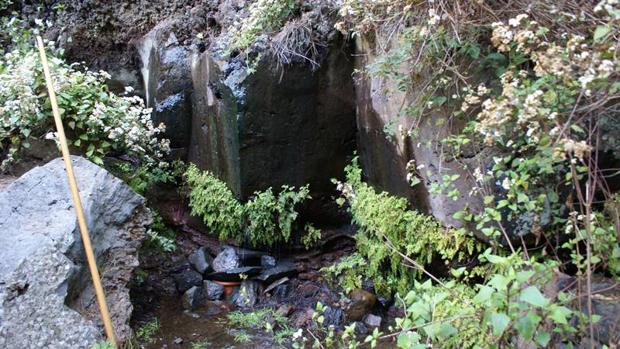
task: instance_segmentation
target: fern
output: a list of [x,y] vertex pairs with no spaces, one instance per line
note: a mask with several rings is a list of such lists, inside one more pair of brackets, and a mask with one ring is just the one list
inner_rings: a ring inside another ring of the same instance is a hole
[[192,214],[200,216],[209,229],[218,233],[221,239],[233,238],[238,241],[245,241],[254,246],[272,246],[276,244],[290,241],[293,228],[298,215],[295,207],[310,197],[308,185],[297,190],[293,187],[283,186],[281,191],[278,195],[274,194],[272,188],[259,192],[255,192],[253,197],[246,204],[241,204],[227,186],[208,171],[202,172],[194,165],[190,165],[186,173],[187,182],[190,188],[190,205]]

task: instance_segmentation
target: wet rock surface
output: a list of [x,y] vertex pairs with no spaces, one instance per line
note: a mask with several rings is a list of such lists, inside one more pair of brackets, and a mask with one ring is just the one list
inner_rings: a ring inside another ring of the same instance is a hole
[[263,270],[263,271],[255,278],[269,284],[281,278],[293,276],[297,273],[297,268],[295,264],[289,261],[282,261],[274,267]]
[[205,280],[203,284],[203,288],[204,287],[206,291],[206,295],[207,299],[213,301],[220,300],[224,294],[224,287],[221,285],[211,281],[207,280]]
[[347,320],[350,321],[357,321],[362,320],[367,313],[370,312],[376,303],[376,296],[368,291],[361,289],[354,289],[348,295],[350,302],[347,306],[345,311]]
[[[62,159],[56,159],[45,165],[33,169],[0,191],[0,348],[26,348],[35,343],[40,347],[69,348],[89,347],[102,338],[99,315],[81,241]],[[116,332],[120,339],[128,339],[132,333],[129,322],[133,309],[129,296],[128,282],[138,264],[137,251],[145,236],[146,225],[150,224],[150,214],[143,205],[145,200],[125,184],[98,166],[80,157],[72,157],[83,205],[109,306]]]
[[241,284],[237,293],[233,300],[234,304],[238,307],[244,309],[251,308],[257,303],[258,297],[258,290],[259,286],[258,282],[250,280],[244,280]]
[[195,286],[202,286],[203,278],[201,274],[192,269],[187,268],[178,273],[173,276],[176,286],[177,290],[181,293],[183,293],[191,288]]
[[207,299],[207,295],[203,286],[193,286],[185,292],[182,299],[182,304],[184,309],[194,310],[203,305],[206,304]]
[[201,247],[189,256],[188,260],[194,269],[201,274],[204,274],[212,269],[213,258],[210,255],[205,247]]
[[216,272],[227,272],[240,266],[240,262],[239,257],[236,251],[233,247],[227,246],[221,251],[213,261],[213,270]]

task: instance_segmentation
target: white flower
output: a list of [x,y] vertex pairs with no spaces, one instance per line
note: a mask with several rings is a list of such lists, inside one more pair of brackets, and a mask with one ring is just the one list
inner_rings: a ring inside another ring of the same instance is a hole
[[502,188],[506,189],[504,190],[509,190],[511,187],[511,182],[509,178],[507,176],[502,182]]

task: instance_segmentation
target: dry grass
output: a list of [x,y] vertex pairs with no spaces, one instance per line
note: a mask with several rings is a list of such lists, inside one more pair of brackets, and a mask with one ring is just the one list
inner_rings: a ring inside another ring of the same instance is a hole
[[276,60],[277,68],[280,69],[284,66],[299,61],[309,63],[313,69],[317,69],[320,65],[320,49],[328,45],[321,40],[320,35],[314,30],[309,20],[302,18],[294,19],[286,23],[282,30],[273,38],[271,51]]

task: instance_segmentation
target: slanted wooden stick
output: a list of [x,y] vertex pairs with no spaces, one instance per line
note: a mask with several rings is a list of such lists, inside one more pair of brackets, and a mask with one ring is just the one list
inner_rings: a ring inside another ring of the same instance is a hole
[[58,107],[52,79],[47,61],[44,44],[41,37],[37,35],[37,44],[39,51],[51,104],[53,115],[55,122],[61,147],[62,156],[66,167],[66,171],[79,226],[88,264],[94,285],[96,296],[108,341],[116,347],[117,345],[111,320],[106,300],[92,247],[90,238],[76,181],[69,150],[63,126]]

